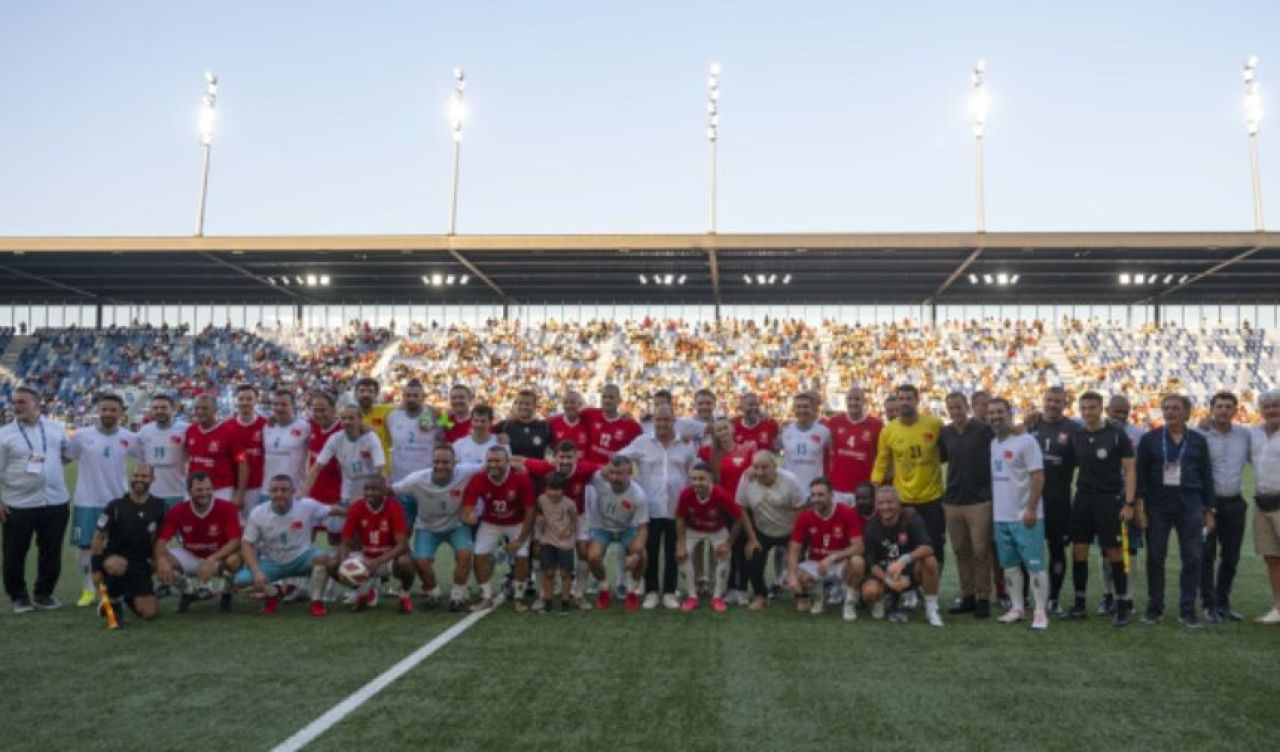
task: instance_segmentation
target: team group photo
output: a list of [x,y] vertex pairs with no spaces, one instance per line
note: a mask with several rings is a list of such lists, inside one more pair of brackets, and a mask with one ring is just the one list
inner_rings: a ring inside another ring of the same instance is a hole
[[1280,252],[1267,108],[1280,8],[1253,0],[1196,8],[1154,3],[879,7],[861,3],[538,4],[316,3],[110,6],[62,0],[0,8],[0,95],[11,105],[0,119],[0,670],[5,750],[447,749],[912,750],[1243,749],[1273,740],[1280,626]]

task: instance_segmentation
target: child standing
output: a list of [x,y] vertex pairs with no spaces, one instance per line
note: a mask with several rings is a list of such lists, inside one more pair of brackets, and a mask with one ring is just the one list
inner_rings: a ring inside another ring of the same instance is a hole
[[539,524],[538,540],[540,545],[539,559],[542,579],[540,596],[531,607],[534,612],[545,612],[551,605],[556,573],[560,574],[561,613],[568,613],[571,607],[570,598],[575,561],[574,553],[578,514],[574,500],[565,495],[564,489],[569,479],[564,473],[556,472],[546,478],[544,492],[537,498],[537,513]]

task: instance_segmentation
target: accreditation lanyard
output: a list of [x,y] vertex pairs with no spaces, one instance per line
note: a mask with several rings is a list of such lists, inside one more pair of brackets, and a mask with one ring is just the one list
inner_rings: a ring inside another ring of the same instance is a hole
[[1171,460],[1169,456],[1169,433],[1167,428],[1162,431],[1163,480],[1163,487],[1179,487],[1181,483],[1181,459],[1188,442],[1188,435],[1184,433],[1182,444],[1178,448],[1177,453]]
[[44,430],[42,422],[38,421],[38,425],[40,432],[42,447],[41,453],[37,454],[32,443],[20,421],[18,423],[18,429],[29,450],[29,456],[25,470],[25,472],[39,475],[43,475],[47,453],[47,436]]

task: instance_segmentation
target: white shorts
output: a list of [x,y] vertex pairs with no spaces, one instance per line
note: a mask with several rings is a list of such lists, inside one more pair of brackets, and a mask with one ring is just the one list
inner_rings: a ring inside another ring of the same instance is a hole
[[[393,576],[392,569],[392,562],[385,562],[375,570],[371,570],[368,575],[370,578],[381,577],[389,577]],[[355,552],[348,556],[347,560],[358,559],[364,561],[368,565],[368,560],[359,552]]]
[[[501,538],[508,542],[518,540],[523,526],[519,524],[501,526],[482,521],[479,526],[476,536],[474,552],[476,556],[487,556],[492,554],[496,549]],[[517,557],[527,557],[529,553],[529,541],[526,540],[516,554]]]
[[841,561],[829,568],[825,579],[819,574],[818,561],[810,559],[804,561],[799,564],[799,570],[815,581],[825,580],[830,581],[836,580],[843,581],[845,576],[847,560]]
[[168,549],[169,553],[176,559],[183,574],[188,575],[196,575],[201,559],[186,549],[179,546]]
[[703,541],[707,541],[712,546],[717,546],[727,541],[729,537],[729,531],[724,528],[713,533],[708,533],[692,530],[687,530],[685,536],[685,545],[687,554],[692,555],[696,546]]
[[837,504],[852,507],[856,505],[856,497],[854,493],[836,491],[832,490],[832,499]]

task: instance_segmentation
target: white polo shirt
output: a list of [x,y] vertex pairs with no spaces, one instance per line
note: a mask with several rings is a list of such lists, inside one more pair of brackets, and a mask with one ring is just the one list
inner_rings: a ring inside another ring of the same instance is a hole
[[[15,509],[35,508],[66,504],[69,498],[64,476],[62,459],[69,446],[67,435],[62,426],[41,416],[36,426],[22,425],[18,419],[0,427],[0,503]],[[32,462],[33,454],[44,461]]]

